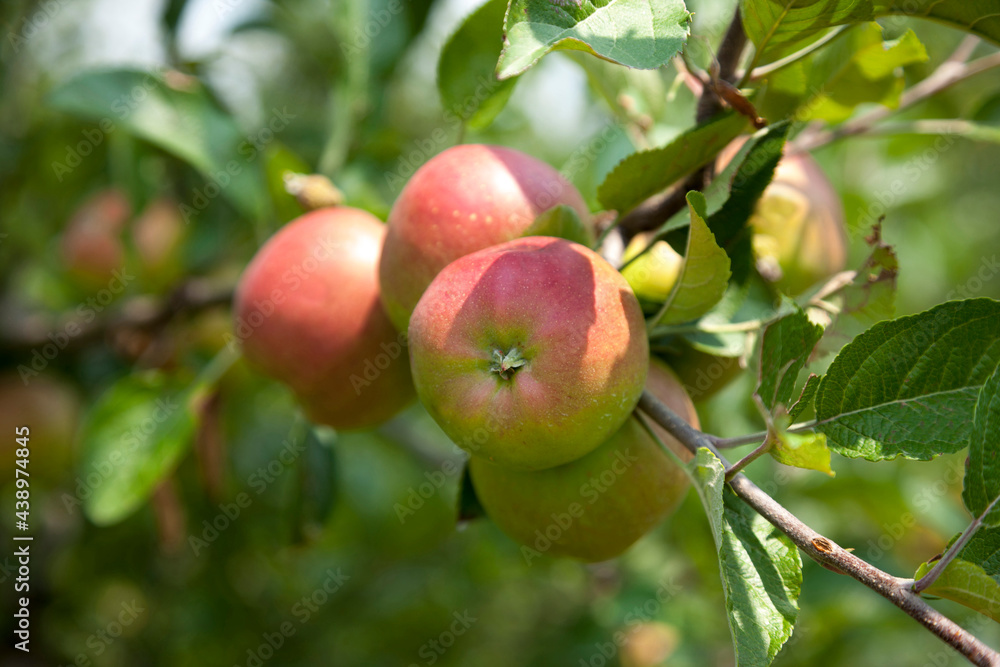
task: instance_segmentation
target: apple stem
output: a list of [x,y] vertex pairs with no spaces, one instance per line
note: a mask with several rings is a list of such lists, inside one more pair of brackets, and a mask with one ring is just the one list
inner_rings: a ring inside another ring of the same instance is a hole
[[494,349],[490,369],[493,372],[497,373],[503,380],[508,380],[515,371],[526,364],[528,361],[521,356],[521,351],[515,346],[505,353],[499,349]]

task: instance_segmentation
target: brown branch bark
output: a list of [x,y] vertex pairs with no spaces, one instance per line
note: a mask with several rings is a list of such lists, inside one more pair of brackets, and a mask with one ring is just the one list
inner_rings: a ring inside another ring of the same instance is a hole
[[[665,193],[654,196],[625,215],[618,224],[625,243],[639,233],[657,228],[686,206],[686,194],[690,191],[704,188],[711,178],[714,165],[710,164],[695,172],[679,186]],[[747,43],[747,39],[742,27],[741,15],[737,9],[718,50],[717,57],[720,79],[731,83],[735,81],[738,64]],[[722,109],[721,102],[710,86],[703,86],[696,110],[696,122],[701,123]]]
[[[782,532],[800,549],[823,566],[851,577],[883,596],[973,663],[981,667],[1000,667],[1000,654],[983,643],[973,635],[929,605],[913,589],[914,580],[895,577],[864,561],[806,525],[742,474],[738,474],[728,483],[736,494]],[[712,437],[691,427],[648,392],[644,392],[637,407],[693,452],[702,447],[710,448],[728,468],[728,463],[714,447]]]
[[149,331],[159,329],[181,314],[195,312],[230,303],[234,294],[232,286],[221,287],[207,280],[193,279],[180,284],[166,299],[142,296],[131,297],[105,315],[88,322],[81,321],[77,310],[71,310],[60,316],[42,318],[6,316],[7,325],[0,327],[0,348],[22,353],[53,342],[49,335],[64,334],[69,338],[61,349],[76,350],[101,341],[115,331],[125,329]]

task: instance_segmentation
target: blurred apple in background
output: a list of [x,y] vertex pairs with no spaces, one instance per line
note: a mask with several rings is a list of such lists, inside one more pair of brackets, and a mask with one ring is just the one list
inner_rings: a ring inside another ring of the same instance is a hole
[[151,202],[133,222],[131,228],[131,237],[138,261],[139,271],[144,282],[152,289],[158,289],[170,286],[178,281],[183,272],[183,265],[180,255],[181,246],[186,230],[179,206],[176,201],[168,197],[161,197]]
[[[797,295],[843,270],[847,257],[847,241],[845,215],[840,198],[830,181],[816,161],[807,153],[786,154],[778,163],[773,179],[758,201],[749,223],[754,230],[753,245],[759,272],[786,294]],[[721,152],[717,161],[717,171],[721,171],[735,156],[747,139],[742,138],[734,141]]]
[[67,223],[60,240],[60,254],[65,266],[72,276],[81,282],[85,288],[99,287],[109,282],[114,276],[114,272],[123,268],[125,260],[125,249],[122,240],[122,232],[132,213],[131,205],[124,193],[117,189],[110,188],[101,191],[87,199],[74,213]]
[[79,396],[73,387],[55,378],[45,375],[29,378],[27,385],[18,374],[0,375],[0,433],[4,434],[0,442],[0,469],[3,473],[5,482],[13,479],[16,449],[20,447],[16,440],[16,429],[25,426],[29,427],[29,462],[27,472],[35,479],[55,484],[71,474],[75,465],[73,444],[81,410]]

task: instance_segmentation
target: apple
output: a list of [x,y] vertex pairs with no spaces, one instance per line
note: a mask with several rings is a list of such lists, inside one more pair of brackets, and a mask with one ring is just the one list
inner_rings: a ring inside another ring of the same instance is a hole
[[[538,554],[572,557],[591,562],[602,561],[618,556],[675,510],[683,499],[689,484],[687,475],[645,430],[635,417],[630,417],[618,431],[594,451],[565,465],[539,471],[518,471],[496,465],[474,455],[469,459],[469,471],[478,499],[490,518],[511,538],[523,545],[522,552],[529,561]],[[665,364],[655,359],[649,365],[648,390],[694,427],[700,426],[694,407],[677,378]],[[655,430],[659,438],[686,461],[692,456],[680,443],[656,425]]]
[[676,626],[657,621],[648,621],[631,624],[623,630],[627,638],[621,649],[620,659],[621,667],[659,667],[666,663],[667,659],[676,651],[681,641],[681,634]]
[[626,280],[601,257],[582,245],[550,237],[525,237],[467,255],[448,265],[432,282],[415,308],[409,328],[411,366],[418,396],[445,433],[460,447],[500,465],[529,471],[564,464],[593,450],[618,429],[635,407],[646,380],[649,353],[642,311]]
[[523,236],[538,215],[554,206],[562,204],[572,207],[587,226],[591,224],[587,206],[578,191],[551,166],[513,149],[487,145],[465,144],[450,148],[435,156],[417,170],[403,189],[392,208],[388,220],[389,229],[380,266],[383,303],[393,323],[401,330],[406,330],[410,316],[422,294],[437,274],[451,262],[467,254]]
[[180,251],[186,228],[180,208],[177,202],[167,196],[152,201],[133,223],[130,231],[134,248],[140,263],[140,268],[145,278],[158,287],[170,285],[181,277],[182,269]]
[[383,310],[379,299],[378,264],[386,227],[371,214],[351,207],[319,209],[289,222],[261,247],[240,277],[234,300],[235,333],[249,362],[294,390],[311,420],[340,429],[364,428],[388,419],[411,401],[414,396],[404,338],[396,331]]
[[[772,180],[757,203],[749,223],[754,233],[752,241],[759,272],[786,294],[796,295],[843,270],[847,257],[847,241],[845,215],[839,195],[817,162],[807,153],[792,153],[784,156],[778,163]],[[721,171],[736,154],[746,139],[733,141],[719,156],[717,169]]]
[[629,262],[621,271],[640,301],[646,301],[662,304],[669,296],[679,276],[683,263],[683,256],[676,252],[666,241],[657,241],[650,250],[632,261],[647,246],[654,236],[654,232],[643,232],[632,238],[623,255],[623,262]]
[[40,479],[53,484],[63,481],[73,470],[75,464],[73,444],[81,412],[80,397],[71,385],[54,377],[41,376],[33,378],[27,384],[15,373],[6,373],[0,377],[0,433],[4,434],[0,449],[0,470],[8,480],[14,480],[15,453],[21,446],[17,441],[16,429],[28,426],[29,474],[36,480]]
[[90,287],[100,286],[111,280],[115,271],[124,267],[125,251],[121,236],[123,229],[132,212],[128,198],[119,189],[109,188],[97,193],[80,205],[68,221],[60,241],[60,253],[64,265],[72,275]]

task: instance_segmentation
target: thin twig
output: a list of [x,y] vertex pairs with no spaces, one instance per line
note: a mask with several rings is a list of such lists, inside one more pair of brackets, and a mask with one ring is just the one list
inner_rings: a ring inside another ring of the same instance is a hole
[[78,349],[100,341],[108,335],[120,329],[153,330],[160,328],[181,314],[196,312],[231,302],[233,295],[233,286],[219,286],[207,280],[193,279],[180,285],[165,300],[145,295],[128,298],[122,305],[110,310],[107,316],[94,318],[90,321],[81,321],[79,309],[69,311],[61,316],[38,318],[7,318],[10,323],[7,327],[0,327],[0,347],[20,351],[27,351],[53,342],[51,336],[62,334],[66,339],[59,349]]
[[959,45],[947,59],[949,61],[963,63],[969,59],[977,46],[981,43],[981,39],[975,35],[970,34],[965,36]]
[[912,121],[884,123],[872,128],[866,132],[864,136],[871,137],[906,134],[929,135],[948,135],[964,137],[974,140],[991,135],[990,138],[1000,135],[1000,131],[994,127],[961,119],[921,119]]
[[[876,124],[893,114],[905,109],[981,72],[1000,66],[1000,52],[969,62],[961,62],[953,59],[954,55],[945,61],[930,75],[904,92],[901,96],[899,105],[894,109],[880,106],[834,129],[815,132],[804,132],[792,143],[795,151],[810,151],[819,147],[844,138],[869,132]],[[961,45],[958,51],[965,52]]]
[[[763,431],[742,436],[727,438],[722,438],[705,434],[712,442],[715,448],[720,449],[725,449],[732,448],[754,443],[760,442],[767,437],[767,432]],[[794,433],[811,429],[816,426],[816,421],[810,421],[791,425],[784,431],[790,433]]]
[[1000,500],[1000,496],[997,497],[986,508],[981,515],[975,518],[961,535],[948,550],[922,578],[914,583],[913,588],[914,592],[920,593],[933,584],[945,569],[965,546],[982,525],[984,517],[991,512]]
[[[736,494],[782,532],[807,555],[826,567],[852,577],[890,601],[974,664],[983,667],[1000,667],[1000,655],[963,628],[926,603],[912,588],[912,579],[897,578],[866,562],[810,528],[758,487],[743,474],[738,474],[728,483]],[[643,392],[638,407],[693,453],[702,447],[709,448],[727,468],[729,462],[715,449],[712,437],[693,428],[648,392]]]
[[725,472],[726,480],[731,481],[736,475],[741,473],[744,468],[755,460],[769,451],[773,445],[773,441],[770,437],[766,437],[763,443],[751,452],[738,461],[727,468]]
[[[679,186],[663,194],[656,195],[623,216],[618,225],[625,243],[640,232],[655,229],[686,206],[686,195],[689,191],[703,189],[712,175],[714,164],[710,163],[694,173]],[[732,83],[735,79],[736,69],[747,42],[743,29],[739,10],[737,8],[718,50],[717,59],[719,66],[719,79]],[[703,86],[697,107],[696,122],[700,123],[710,118],[722,108],[719,99],[709,86]]]

